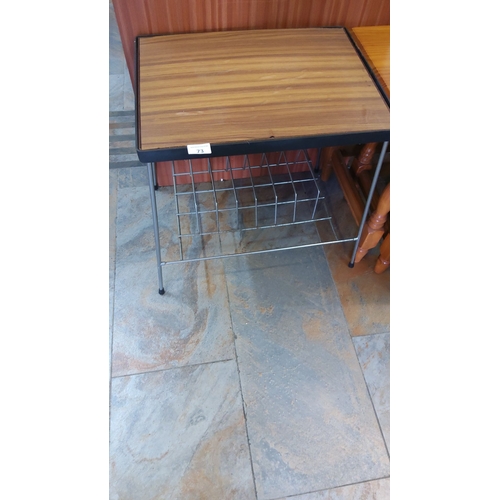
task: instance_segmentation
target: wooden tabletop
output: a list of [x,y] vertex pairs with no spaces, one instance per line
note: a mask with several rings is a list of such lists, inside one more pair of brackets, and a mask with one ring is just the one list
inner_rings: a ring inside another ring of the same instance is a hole
[[[370,134],[378,134],[378,140],[388,140],[390,124],[388,108],[355,50],[343,28],[305,28],[303,29],[234,31],[141,37],[137,38],[137,59],[138,85],[136,103],[139,158],[149,161],[179,159],[191,144],[208,143],[212,144],[267,145],[274,142],[310,139],[305,147],[321,147],[321,141],[316,144],[314,138],[323,139],[323,144],[337,136],[359,137],[363,143]],[[144,153],[154,151],[166,154],[153,157]]]
[[383,89],[386,93],[387,97],[390,98],[390,26],[372,26],[370,27],[362,27],[352,28],[353,37],[364,56],[372,68]]

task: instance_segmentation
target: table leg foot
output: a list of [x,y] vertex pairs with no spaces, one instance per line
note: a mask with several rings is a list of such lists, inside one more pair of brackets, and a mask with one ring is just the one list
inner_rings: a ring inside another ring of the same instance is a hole
[[353,268],[354,267],[354,263],[352,262],[351,261],[348,265],[349,268]]
[[165,292],[164,288],[160,288],[162,289],[159,289],[159,293],[160,295],[164,295],[165,293]]

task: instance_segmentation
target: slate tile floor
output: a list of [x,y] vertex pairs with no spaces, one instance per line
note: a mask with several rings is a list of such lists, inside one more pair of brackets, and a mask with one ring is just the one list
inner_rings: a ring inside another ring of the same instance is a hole
[[[129,138],[133,133],[133,99],[113,11],[110,3],[110,455],[110,498],[119,500],[158,499],[259,499],[341,500],[389,498],[389,272],[376,276],[372,270],[376,255],[372,253],[352,270],[346,266],[352,246],[347,244],[171,266],[164,270],[166,295],[158,295],[146,171],[135,156]],[[333,178],[329,183],[332,203],[337,203],[340,231],[349,226],[349,215]],[[167,210],[171,199],[167,188],[159,192],[159,206]],[[111,141],[116,134],[127,137],[120,141]]]

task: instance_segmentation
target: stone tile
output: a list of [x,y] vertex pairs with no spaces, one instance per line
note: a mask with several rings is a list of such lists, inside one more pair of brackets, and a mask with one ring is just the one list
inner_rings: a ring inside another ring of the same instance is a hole
[[110,136],[110,140],[109,144],[110,152],[112,149],[119,148],[135,148],[135,140],[119,140],[119,136],[113,135],[115,136]]
[[255,499],[249,452],[236,365],[235,361],[228,361],[112,379],[110,435],[110,500],[150,500],[251,499]]
[[112,2],[109,2],[109,74],[123,74],[125,70],[125,60],[115,14]]
[[114,112],[110,110],[110,123],[119,124],[117,125],[122,124],[130,121],[134,121],[135,117],[135,113],[133,110],[129,110],[117,111]]
[[110,141],[113,141],[113,137],[117,136],[130,135],[135,135],[135,123],[133,118],[128,120],[122,128],[121,124],[119,123],[116,124],[116,127],[110,129],[109,131]]
[[[320,242],[314,223],[307,223],[294,226],[272,227],[241,232],[241,237],[238,233],[234,241],[236,254],[249,251],[257,251],[288,247],[298,246],[306,244],[312,244]],[[248,213],[244,215],[250,215],[251,222],[247,221],[247,227],[253,227],[255,224],[253,214]],[[262,221],[263,225],[266,224],[273,225],[272,217]]]
[[127,154],[110,154],[113,152],[110,148],[109,162],[112,163],[122,162],[133,161],[139,161],[138,157],[136,152],[131,152]]
[[390,336],[389,333],[352,338],[364,375],[382,430],[388,448],[390,451]]
[[[122,189],[118,202],[117,258],[142,260],[155,252],[155,247],[149,189],[147,186],[127,189]],[[155,193],[158,213],[162,259],[167,262],[180,260],[180,251],[174,192],[172,186],[159,189]],[[182,237],[183,256],[184,260],[217,256],[220,252],[220,241],[222,241],[223,253],[231,253],[235,251],[235,244],[236,238],[229,234],[221,236],[221,240],[215,235]],[[132,167],[129,173],[130,177],[126,174],[118,178],[119,186],[136,183],[147,183],[147,177],[145,173],[145,167]],[[194,215],[180,217],[180,224],[184,235],[197,233],[198,220]],[[216,230],[215,213],[202,215],[199,221],[201,231]],[[180,211],[195,213],[192,195],[185,203],[179,202]],[[134,168],[137,173],[134,180]]]
[[135,94],[131,82],[130,75],[127,68],[125,68],[124,77],[124,110],[135,110]]
[[[333,489],[320,491],[292,497],[290,500],[390,500],[390,478],[382,479],[355,484],[350,485]],[[286,500],[285,498],[275,500]]]
[[[156,260],[149,191],[147,187],[119,188],[117,207],[117,237],[112,370],[113,376],[129,374],[234,358],[234,345],[223,266],[220,261],[205,261],[194,263],[182,263],[162,267],[165,293],[159,296]],[[166,217],[161,217],[161,237],[164,260],[171,260],[177,249],[168,244],[173,239],[177,239],[175,231],[165,221]],[[159,211],[163,215],[166,208],[173,210],[172,196],[158,196]]]
[[110,255],[110,273],[114,269],[116,249],[116,226],[117,204],[117,179],[118,175],[116,171],[109,170],[109,235],[110,247],[109,251]]
[[[124,168],[117,169],[117,181],[119,189],[131,187],[144,187],[148,186],[148,176],[146,167],[128,167]],[[151,213],[149,218],[151,221]]]
[[388,456],[343,314],[340,302],[321,247],[312,249],[288,251],[232,259],[225,262],[230,304],[250,441],[258,498],[267,499],[299,494],[387,476],[389,469]]
[[355,264],[354,268],[348,268],[354,245],[350,243],[343,243],[325,247],[325,252],[332,275],[336,285],[351,335],[356,336],[383,333],[390,331],[390,270],[380,274],[374,273],[374,266],[378,257],[375,251],[369,252],[360,263]]
[[109,326],[110,342],[109,351],[111,354],[112,346],[112,326],[114,314],[114,301],[115,279],[116,232],[116,221],[117,199],[117,176],[116,172],[110,170],[109,173]]
[[[118,178],[119,194],[117,208],[117,258],[121,260],[132,259],[142,262],[155,254],[155,246],[151,204],[146,169],[144,168],[144,185],[138,185],[140,181],[134,174],[134,168],[138,169],[142,167],[131,167],[127,169],[121,169]],[[174,214],[170,219],[165,215],[173,213],[175,209],[173,197],[156,192],[162,247],[167,250],[169,243],[175,244],[175,225]]]
[[116,376],[234,358],[234,346],[222,262],[205,262],[170,266],[164,273],[165,294],[159,296],[155,256],[142,260],[117,260],[115,286],[112,375]]
[[109,77],[109,111],[124,111],[124,74],[110,74]]
[[[373,249],[358,263],[352,268],[348,267],[354,247],[354,242],[324,246],[330,270],[335,283],[349,328],[350,334],[354,336],[390,332],[390,269],[379,275],[374,273],[374,266],[378,256],[378,249]],[[356,237],[358,230],[339,186],[334,177],[327,184],[330,202],[330,209],[333,215],[340,239]]]

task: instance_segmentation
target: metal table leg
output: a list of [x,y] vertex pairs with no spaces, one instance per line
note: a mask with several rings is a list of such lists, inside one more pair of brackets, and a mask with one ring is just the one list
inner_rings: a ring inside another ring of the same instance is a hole
[[376,185],[377,181],[382,165],[388,145],[388,140],[383,145],[382,149],[377,166],[375,171],[365,207],[361,222],[360,223],[358,235],[355,244],[354,249],[351,260],[349,264],[350,268],[354,267],[354,263],[357,250],[360,243],[361,234],[367,217],[372,197],[375,190]]
[[156,169],[156,163],[152,163],[153,169],[154,188],[156,191],[158,188],[157,176]]
[[162,271],[161,252],[159,235],[159,231],[157,209],[155,189],[155,167],[153,163],[147,163],[148,170],[148,174],[150,195],[152,210],[153,220],[153,225],[155,241],[156,254],[157,262],[157,266],[159,289],[159,294],[163,295],[165,292],[163,285]]

